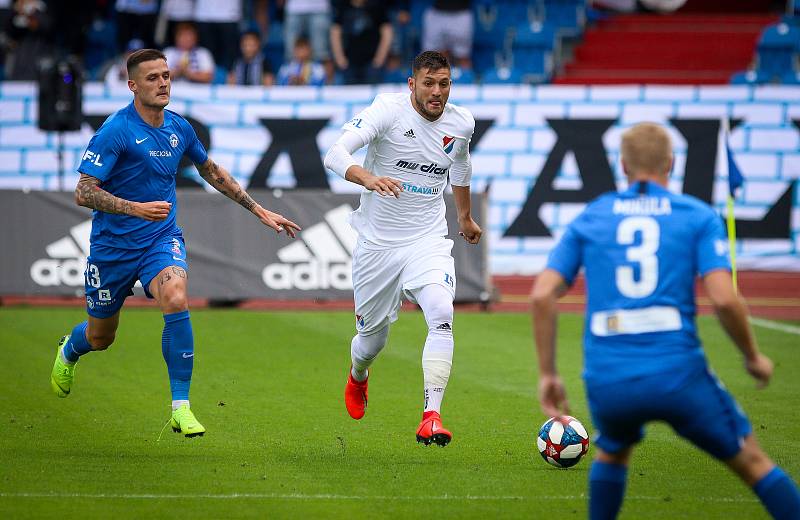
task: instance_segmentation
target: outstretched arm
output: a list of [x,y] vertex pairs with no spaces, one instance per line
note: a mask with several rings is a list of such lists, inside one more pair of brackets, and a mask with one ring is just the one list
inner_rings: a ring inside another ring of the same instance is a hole
[[295,238],[295,232],[301,230],[298,225],[279,214],[267,210],[254,201],[252,197],[243,189],[224,167],[217,165],[212,159],[207,159],[205,163],[197,167],[201,177],[218,191],[226,196],[257,216],[262,223],[279,233],[285,230],[290,237]]
[[477,244],[482,236],[482,231],[480,227],[471,217],[471,209],[470,186],[463,186],[451,185],[456,205],[458,222],[460,230],[459,233],[469,244]]
[[78,205],[107,213],[132,216],[151,221],[160,221],[167,218],[171,209],[171,203],[165,201],[137,202],[127,200],[113,195],[100,187],[101,181],[95,177],[81,173],[75,192],[75,200]]
[[557,371],[556,362],[556,336],[558,312],[556,306],[557,300],[567,291],[567,285],[561,274],[552,269],[546,269],[536,277],[536,281],[531,294],[533,330],[539,366],[539,396],[541,407],[545,414],[549,416],[558,416],[564,413],[569,413],[569,407],[564,386]]
[[727,270],[719,269],[706,274],[703,279],[705,289],[711,301],[721,325],[743,355],[745,367],[749,374],[758,381],[759,387],[767,386],[773,371],[773,363],[768,357],[760,353],[751,327],[748,320],[748,312],[743,300],[734,290],[731,275]]

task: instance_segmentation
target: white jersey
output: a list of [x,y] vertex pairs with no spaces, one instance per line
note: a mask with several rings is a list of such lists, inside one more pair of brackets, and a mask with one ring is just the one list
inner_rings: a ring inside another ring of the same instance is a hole
[[453,186],[469,186],[471,175],[469,145],[475,126],[474,118],[466,109],[447,103],[442,116],[432,122],[422,117],[413,107],[410,93],[379,94],[371,105],[343,126],[343,130],[357,133],[368,146],[364,167],[374,175],[391,177],[402,181],[403,190],[399,197],[382,196],[370,191],[361,194],[360,208],[351,215],[351,224],[361,238],[381,247],[394,247],[407,244],[427,236],[446,236],[448,232],[443,194],[449,180]]

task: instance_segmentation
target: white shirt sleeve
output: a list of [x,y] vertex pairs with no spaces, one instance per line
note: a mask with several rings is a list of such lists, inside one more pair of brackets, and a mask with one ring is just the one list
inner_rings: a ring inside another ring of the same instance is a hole
[[471,161],[469,153],[469,147],[474,131],[474,118],[470,117],[471,125],[466,136],[462,137],[456,136],[458,147],[453,163],[450,169],[450,180],[451,186],[470,186],[472,171]]
[[324,163],[325,167],[331,170],[344,179],[347,171],[352,165],[359,163],[352,157],[353,153],[367,144],[357,132],[345,131],[331,147],[325,156]]
[[347,132],[353,132],[359,135],[366,144],[379,137],[391,127],[395,118],[392,108],[383,95],[378,95],[370,106],[363,110],[349,121],[343,125],[342,129]]
[[349,167],[357,163],[352,156],[354,152],[382,135],[392,124],[394,118],[389,104],[383,96],[378,95],[370,106],[363,110],[342,127],[343,133],[326,154],[324,161],[325,167],[333,171],[344,179]]

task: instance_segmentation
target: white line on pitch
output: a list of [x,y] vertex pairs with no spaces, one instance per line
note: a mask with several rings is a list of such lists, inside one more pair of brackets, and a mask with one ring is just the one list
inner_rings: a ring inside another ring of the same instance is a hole
[[765,319],[753,317],[750,318],[751,323],[755,325],[796,335],[800,335],[800,327],[795,326],[783,323]]
[[[585,495],[549,496],[498,496],[464,495],[408,496],[401,495],[391,496],[347,495],[325,494],[272,494],[250,493],[214,494],[123,494],[101,493],[97,494],[87,493],[4,493],[0,492],[0,498],[79,498],[102,499],[219,499],[223,500],[240,499],[310,500],[360,500],[408,501],[425,500],[454,501],[516,501],[539,500],[586,500]],[[758,501],[754,499],[742,497],[699,497],[695,496],[691,499],[707,502],[744,503]],[[666,497],[650,496],[626,496],[626,500],[663,501]]]

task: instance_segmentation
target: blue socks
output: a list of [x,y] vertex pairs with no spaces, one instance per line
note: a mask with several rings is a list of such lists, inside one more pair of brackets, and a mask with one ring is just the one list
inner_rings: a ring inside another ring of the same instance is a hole
[[162,337],[162,354],[167,365],[173,401],[188,401],[189,391],[193,367],[194,351],[193,334],[188,310],[164,315],[164,327]]
[[86,329],[88,325],[88,321],[85,321],[75,326],[70,335],[70,338],[64,346],[62,350],[62,353],[65,359],[70,363],[74,363],[78,361],[79,357],[91,351],[91,347],[86,338]]
[[615,519],[619,513],[625,492],[627,473],[627,466],[601,462],[595,460],[592,464],[589,475],[590,498],[589,505],[589,519],[596,520]]
[[800,519],[800,493],[797,486],[781,468],[776,466],[758,482],[754,485],[753,489],[771,516],[776,519],[783,520],[795,520]]

